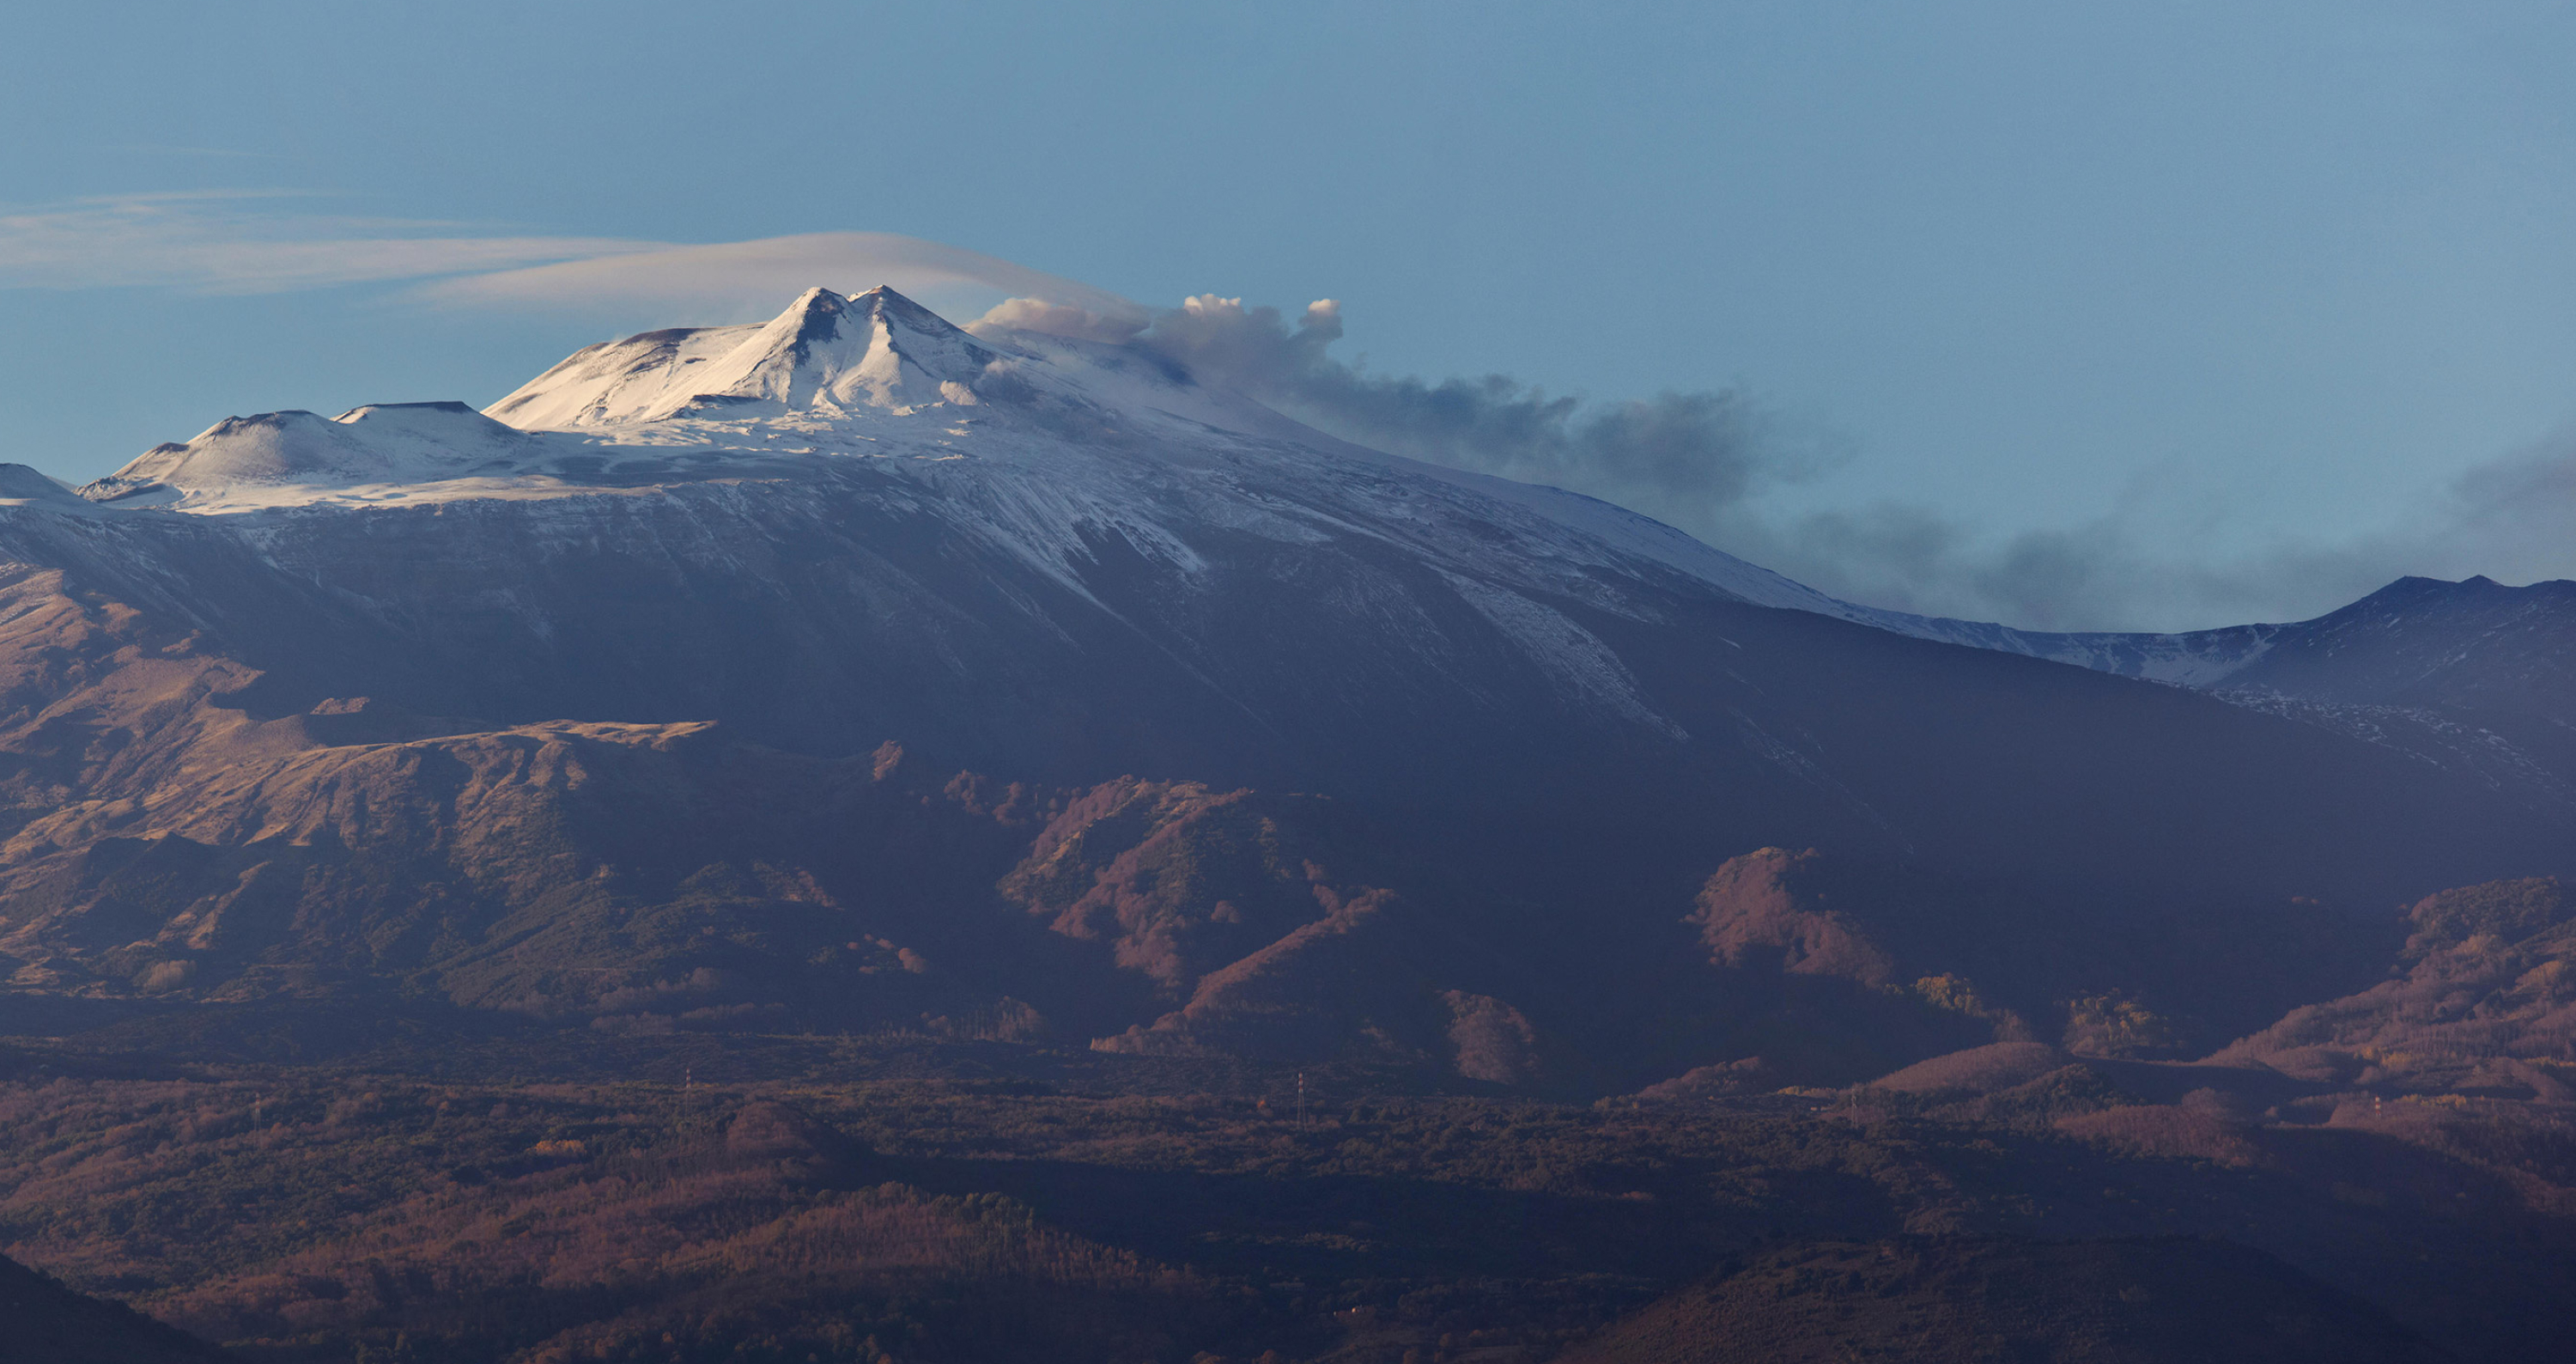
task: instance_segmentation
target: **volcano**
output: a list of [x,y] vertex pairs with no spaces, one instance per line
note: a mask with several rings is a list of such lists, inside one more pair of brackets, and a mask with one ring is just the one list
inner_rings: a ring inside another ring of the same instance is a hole
[[[2065,649],[1843,603],[1602,501],[1403,459],[1330,438],[1141,346],[949,322],[885,288],[850,297],[814,288],[764,324],[656,331],[584,349],[483,411],[441,401],[232,417],[73,493],[22,467],[1,482],[0,950],[19,990],[175,1007],[276,998],[418,996],[600,1027],[858,1026],[897,1017],[1120,1048],[1331,1053],[1365,1043],[1494,1082],[1632,1083],[1739,1056],[1698,1023],[1714,972],[1804,930],[1719,925],[1692,899],[1731,858],[1810,847],[1857,870],[1848,922],[1878,935],[1858,960],[1895,983],[1973,960],[1987,994],[2034,1009],[2083,985],[2169,990],[2292,898],[2374,908],[2466,881],[2569,870],[2571,800],[2559,783],[2443,763],[2310,719],[2062,660]],[[2213,1028],[2342,986],[2289,959],[2241,1005],[2209,1005]]]

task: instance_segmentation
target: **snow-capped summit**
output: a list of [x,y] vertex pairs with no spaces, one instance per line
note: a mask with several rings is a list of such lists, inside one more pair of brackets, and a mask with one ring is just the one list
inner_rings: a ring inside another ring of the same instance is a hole
[[15,463],[0,463],[0,505],[20,506],[32,504],[59,509],[83,508],[89,505],[67,485],[27,465]]
[[293,410],[225,418],[187,442],[157,445],[113,474],[80,490],[92,502],[142,506],[213,500],[248,502],[299,500],[315,487],[351,488],[436,482],[516,470],[531,438],[456,401],[363,405],[328,420],[311,411]]
[[892,289],[881,286],[851,298],[822,287],[809,289],[767,324],[656,331],[583,349],[494,405],[489,414],[517,426],[536,428],[591,426],[670,417],[710,409],[734,409],[726,415],[803,410],[834,411],[866,407],[902,413],[943,403],[967,406],[976,404],[975,383],[999,356],[993,349]]
[[[743,479],[819,492],[855,479],[908,506],[939,506],[951,532],[1072,586],[1093,569],[1105,537],[1175,566],[1202,563],[1197,545],[1219,531],[1293,546],[1361,529],[1464,575],[1556,592],[1588,577],[1677,574],[1727,598],[1873,621],[1875,616],[1720,552],[1643,516],[1578,495],[1400,459],[1335,440],[1136,347],[1009,330],[971,335],[888,287],[848,296],[817,286],[764,324],[654,331],[585,348],[479,414],[458,403],[368,405],[331,419],[300,410],[227,419],[184,444],[163,444],[80,491],[94,505],[208,515],[265,513],[295,507],[422,506],[461,501],[584,499]],[[1478,527],[1512,527],[1500,541]]]

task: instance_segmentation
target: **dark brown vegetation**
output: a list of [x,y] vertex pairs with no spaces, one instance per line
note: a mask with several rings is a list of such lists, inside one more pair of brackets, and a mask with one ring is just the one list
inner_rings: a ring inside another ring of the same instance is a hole
[[[1666,1321],[1727,1320],[1777,1299],[1777,1321],[1842,1321],[1818,1338],[1852,1342],[2131,1339],[2132,1287],[2169,1308],[2231,1278],[2189,1341],[2211,1351],[2271,1336],[2412,1359],[2403,1326],[2467,1358],[2540,1357],[2576,1325],[2563,1290],[2576,1253],[2562,1113],[2537,1104],[2297,1099],[2270,1118],[2249,1107],[2257,1072],[2073,1058],[2030,1043],[1914,1070],[1905,1089],[1568,1106],[1387,1092],[1405,1077],[1309,1070],[1302,1122],[1295,1073],[994,1043],[864,1043],[685,1034],[609,1039],[585,1028],[586,1045],[556,1053],[537,1036],[384,1054],[359,1068],[180,1065],[63,1044],[22,1044],[0,1103],[0,1248],[85,1290],[112,1294],[258,1360],[632,1360],[1135,1360],[1540,1361],[1677,1292],[1583,1358],[1626,1359]],[[546,1055],[657,1078],[606,1086],[506,1079]],[[2204,1358],[2180,1347],[2118,1358]]]
[[1559,1357],[1567,1364],[1840,1364],[1853,1360],[1905,1361],[1909,1364],[1978,1364],[1997,1359],[2143,1364],[2190,1360],[2219,1364],[2427,1364],[2444,1356],[2395,1322],[2257,1252],[2225,1242],[2176,1238],[2062,1242],[1911,1237],[1868,1244],[1826,1244],[1764,1255],[1675,1293]]
[[2216,1059],[2237,1064],[2258,1063],[2300,1078],[2394,1093],[2537,1099],[2563,1103],[2576,1098],[2576,895],[2552,878],[2491,883],[2446,892],[2423,899],[2406,915],[2411,934],[2384,982],[2347,997],[2297,1008],[2272,1027],[2227,1047]]

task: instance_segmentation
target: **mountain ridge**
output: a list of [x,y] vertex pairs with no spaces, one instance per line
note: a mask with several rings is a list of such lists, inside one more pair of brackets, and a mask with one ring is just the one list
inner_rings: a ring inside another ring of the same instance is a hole
[[2457,581],[2405,576],[2352,603],[2309,620],[2174,634],[2037,634],[1996,628],[1988,647],[2201,689],[2246,706],[2310,723],[2490,781],[2539,783],[2560,790],[2576,790],[2576,615],[2576,581],[2547,580],[2512,588],[2480,575]]
[[[2365,905],[2490,878],[2568,871],[2571,797],[2184,690],[1889,631],[1814,593],[1604,502],[1406,461],[1332,440],[1133,349],[1029,333],[971,337],[892,295],[809,293],[762,327],[649,333],[578,354],[494,409],[592,414],[568,427],[522,430],[448,403],[231,420],[90,487],[88,500],[0,506],[11,610],[0,638],[0,876],[19,893],[0,935],[24,987],[123,998],[250,998],[412,981],[476,1008],[527,1006],[568,1022],[733,1010],[820,1026],[844,969],[864,1020],[1029,1009],[1082,1036],[1146,1052],[1363,1039],[1534,1084],[1625,1087],[1737,1060],[1748,1023],[1725,990],[1793,1012],[1904,980],[1786,986],[1709,957],[1683,919],[1711,872],[1754,849],[1790,846],[1899,870],[1899,890],[2036,945],[1977,957],[1975,989],[2028,1014],[2107,989],[2177,991],[2179,962],[2242,936],[2238,916],[2295,895]],[[1098,890],[1109,909],[1008,910],[1009,839],[939,872],[878,879],[834,850],[847,838],[994,839],[938,782],[899,818],[873,766],[889,742],[959,782],[1083,797],[1139,780],[1274,810],[1315,796],[1337,811],[1314,877],[1221,856],[1228,816],[1192,816],[1173,853],[1227,889]],[[737,960],[691,947],[690,916],[768,941]],[[687,1008],[590,1011],[579,976]],[[2322,962],[2278,965],[2310,998],[2352,987]],[[1038,964],[1066,951],[1094,960],[1044,1000]],[[2121,957],[2100,944],[2160,936],[2182,947]],[[934,942],[888,924],[946,922],[967,936]],[[1251,1025],[1292,1005],[1313,1030]],[[909,950],[933,969],[864,972]]]

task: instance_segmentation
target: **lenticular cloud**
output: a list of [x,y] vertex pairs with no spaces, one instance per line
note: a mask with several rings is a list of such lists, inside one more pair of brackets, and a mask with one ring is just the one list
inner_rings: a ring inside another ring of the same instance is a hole
[[664,244],[613,238],[472,234],[448,222],[281,211],[279,205],[321,197],[235,190],[108,196],[0,214],[0,289],[173,288],[209,294],[261,294],[430,277],[656,250]]
[[819,282],[853,293],[884,284],[954,315],[969,315],[1008,300],[1090,314],[1108,327],[1124,322],[1130,335],[1148,321],[1147,309],[1107,291],[966,249],[893,233],[833,232],[670,248],[514,269],[447,280],[423,287],[422,296],[443,304],[499,308],[631,310],[641,305],[730,318],[766,317],[780,299]]

